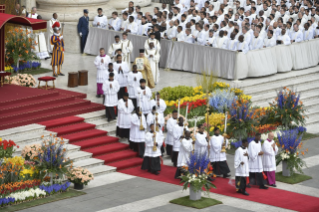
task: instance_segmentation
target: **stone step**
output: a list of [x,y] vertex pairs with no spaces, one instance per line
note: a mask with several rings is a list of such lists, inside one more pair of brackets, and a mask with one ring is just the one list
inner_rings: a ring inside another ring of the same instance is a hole
[[[308,116],[308,118],[306,122],[307,127],[308,126],[319,123],[319,113],[315,114],[314,114],[310,116]],[[319,130],[318,131],[319,133]]]
[[113,123],[111,122],[109,122],[105,119],[107,118],[93,121],[85,121],[88,123],[96,125],[96,129],[104,130],[103,129],[103,128],[107,128],[109,125],[113,125]]
[[307,124],[307,132],[310,133],[315,134],[319,134],[319,123],[315,123],[308,126]]
[[104,161],[99,159],[92,158],[88,158],[86,159],[77,161],[73,163],[73,166],[76,167],[91,168],[99,166],[104,165]]
[[94,176],[95,177],[106,174],[113,172],[117,171],[116,170],[116,167],[109,166],[105,165],[99,165],[101,166],[97,166],[88,168],[88,169]]
[[[64,145],[66,146],[67,153],[69,154],[73,152],[79,151],[81,147],[76,145],[68,144]],[[20,146],[18,147],[20,148],[15,148],[15,151],[14,156],[20,156],[22,151],[25,146],[28,145],[30,145],[30,144],[26,144],[26,145]],[[42,142],[37,143],[36,141],[35,143],[31,143],[34,144],[41,144]]]
[[103,119],[106,119],[105,114],[105,110],[98,110],[100,111],[96,111],[88,113],[77,115],[77,116],[85,119],[85,123],[86,122],[90,123],[90,121],[95,121]]
[[319,75],[318,70],[316,70],[309,72],[305,73],[301,72],[291,72],[288,74],[279,74],[261,79],[255,80],[251,82],[243,82],[239,84],[238,83],[238,87],[243,89],[245,94],[250,94],[248,95],[264,93],[275,89],[277,89],[286,86],[290,86],[303,84],[307,82],[314,82],[318,80],[319,79]]
[[68,154],[67,153],[67,157],[69,157],[73,162],[82,161],[86,159],[90,159],[92,157],[92,153],[87,152],[83,151],[74,151],[76,152],[72,152]]
[[98,128],[101,130],[107,131],[109,133],[107,134],[111,136],[111,133],[115,138],[116,136],[116,122],[112,122],[114,123],[108,125],[104,127]]
[[[50,134],[55,135],[56,135],[56,133],[47,131],[43,131],[43,132],[31,134],[27,136],[11,137],[10,139],[14,141],[17,145],[22,146],[29,145],[35,143],[40,143],[45,139],[49,139],[50,135]],[[66,144],[68,141],[66,138],[65,140]],[[43,135],[43,139],[42,137]]]
[[312,115],[319,114],[319,107],[314,107],[310,108],[310,109],[306,111],[306,115],[311,116]]
[[19,137],[24,136],[22,137],[26,137],[28,135],[35,133],[41,133],[45,130],[45,126],[37,124],[30,124],[28,125],[11,128],[10,129],[0,130],[0,138]]

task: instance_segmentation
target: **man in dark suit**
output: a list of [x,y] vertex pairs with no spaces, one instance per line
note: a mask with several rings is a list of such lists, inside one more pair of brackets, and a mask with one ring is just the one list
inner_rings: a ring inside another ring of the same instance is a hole
[[79,35],[81,38],[81,53],[84,53],[84,50],[87,38],[89,31],[89,23],[88,10],[86,9],[84,9],[84,16],[82,16],[79,20],[78,27],[77,25]]
[[13,11],[15,11],[14,15],[20,16],[21,14],[21,10],[20,5],[21,4],[17,3],[15,5],[15,10]]

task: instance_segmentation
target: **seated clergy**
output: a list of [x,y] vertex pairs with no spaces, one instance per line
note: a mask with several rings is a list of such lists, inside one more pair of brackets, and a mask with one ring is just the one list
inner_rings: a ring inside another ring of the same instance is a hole
[[268,47],[272,47],[276,45],[276,40],[274,36],[273,35],[273,31],[271,30],[269,30],[267,34],[267,36],[264,40],[264,45],[263,43],[264,48]]
[[254,36],[250,44],[250,50],[261,49],[263,46],[263,41],[261,37],[259,37],[259,33],[260,32],[256,31],[254,32]]
[[281,44],[285,45],[289,45],[291,44],[290,40],[290,36],[289,38],[288,34],[286,34],[286,29],[282,29],[281,34],[281,35],[277,37],[277,45],[281,45]]

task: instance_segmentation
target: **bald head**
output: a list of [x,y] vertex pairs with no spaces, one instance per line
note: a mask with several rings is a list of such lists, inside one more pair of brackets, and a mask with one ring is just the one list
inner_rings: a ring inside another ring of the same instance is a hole
[[273,140],[274,136],[274,133],[272,132],[271,131],[268,135],[268,139],[271,140]]

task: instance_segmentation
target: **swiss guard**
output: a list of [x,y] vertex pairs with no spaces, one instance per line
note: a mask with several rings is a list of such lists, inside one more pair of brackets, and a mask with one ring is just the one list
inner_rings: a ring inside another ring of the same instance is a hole
[[[61,73],[61,69],[64,59],[64,44],[63,35],[60,35],[60,31],[61,29],[60,24],[59,22],[55,22],[52,26],[54,32],[50,39],[51,45],[54,45],[52,52],[52,57],[51,64],[53,72],[53,76],[56,77],[58,77],[58,75],[63,76],[65,75]],[[56,75],[55,69],[55,65],[57,68],[57,73]]]

